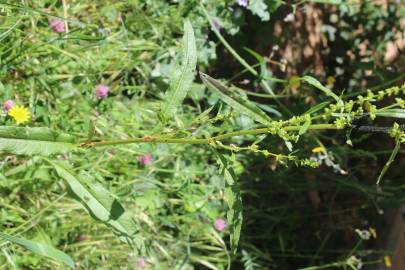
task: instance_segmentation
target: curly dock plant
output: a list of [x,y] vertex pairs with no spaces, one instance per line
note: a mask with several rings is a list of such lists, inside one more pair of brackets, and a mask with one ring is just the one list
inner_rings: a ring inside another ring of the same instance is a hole
[[[339,96],[311,76],[294,78],[294,84],[307,83],[332,99],[312,108],[303,114],[283,120],[273,119],[254,102],[249,100],[241,93],[204,73],[200,73],[200,77],[205,86],[219,96],[222,101],[233,109],[234,113],[243,115],[255,121],[261,127],[253,129],[245,129],[203,137],[191,136],[184,136],[185,132],[180,128],[171,133],[151,134],[133,138],[105,140],[94,136],[93,127],[89,130],[87,138],[52,130],[45,127],[22,127],[0,126],[0,151],[20,155],[36,156],[53,167],[60,178],[64,179],[76,198],[86,209],[93,218],[109,227],[122,240],[140,249],[144,249],[137,225],[116,197],[99,183],[88,181],[60,162],[48,157],[78,151],[84,155],[88,149],[138,143],[159,144],[190,144],[208,146],[214,153],[226,183],[224,196],[228,206],[227,219],[230,230],[230,244],[232,253],[236,253],[242,225],[242,199],[236,175],[228,161],[227,152],[249,151],[273,158],[280,162],[293,162],[298,165],[317,167],[317,161],[296,157],[291,144],[298,142],[304,134],[311,134],[312,131],[357,129],[365,131],[386,132],[395,139],[396,145],[377,182],[379,184],[399,150],[401,144],[405,143],[405,134],[402,126],[397,124],[381,129],[356,125],[355,120],[362,118],[375,119],[379,117],[405,118],[405,100],[398,96],[405,95],[405,84],[400,87],[393,87],[378,91],[368,91],[365,96],[360,95],[353,99],[348,99]],[[161,104],[161,110],[156,112],[156,116],[161,120],[161,125],[165,126],[173,120],[176,114],[182,110],[181,106],[190,89],[196,73],[197,55],[194,33],[190,22],[186,20],[184,24],[183,53],[181,64],[173,77],[169,88]],[[232,143],[234,137],[243,138],[245,136],[276,136],[282,139],[290,149],[289,154],[282,154],[260,146],[260,140],[243,146]],[[0,237],[24,247],[39,254],[64,262],[73,268],[73,262],[67,255],[55,250],[37,245],[26,240],[1,233]],[[388,97],[396,97],[391,105],[380,108],[375,104]],[[206,117],[204,121],[217,121],[221,120]],[[197,118],[194,123],[202,122]]]

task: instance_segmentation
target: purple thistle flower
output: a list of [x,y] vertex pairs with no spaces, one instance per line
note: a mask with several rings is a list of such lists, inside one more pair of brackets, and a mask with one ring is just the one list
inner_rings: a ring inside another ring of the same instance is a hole
[[89,239],[90,238],[85,235],[81,235],[77,237],[77,241],[80,242],[85,241]]
[[65,26],[65,25],[64,21],[56,19],[52,20],[51,19],[50,26],[54,32],[58,33],[62,33],[66,31]]
[[140,258],[139,258],[137,262],[137,266],[140,268],[145,268],[147,265],[146,260],[142,257]]
[[7,112],[6,113],[13,107],[14,103],[12,100],[8,100],[4,102],[3,107],[3,112]]
[[217,218],[219,219],[216,219],[214,223],[214,227],[216,230],[221,232],[225,230],[227,226],[227,224],[225,220],[221,218]]
[[248,5],[248,0],[237,0],[237,3],[238,5],[246,8]]
[[213,19],[212,24],[212,25],[214,29],[214,30],[219,31],[221,31],[222,27],[220,23],[217,19]]
[[105,85],[101,85],[103,84],[96,86],[96,90],[95,91],[97,98],[102,99],[107,97],[109,92],[109,87]]
[[142,155],[138,157],[138,160],[140,164],[145,166],[151,164],[153,162],[153,158],[151,154],[144,154],[146,155]]

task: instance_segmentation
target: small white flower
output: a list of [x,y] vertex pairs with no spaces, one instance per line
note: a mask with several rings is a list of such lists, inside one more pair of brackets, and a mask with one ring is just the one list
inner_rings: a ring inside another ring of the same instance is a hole
[[295,17],[293,13],[289,13],[284,19],[284,22],[293,22],[295,19]]
[[365,240],[369,240],[371,236],[371,233],[367,230],[361,230],[357,229],[355,230],[357,234],[358,234],[361,239]]

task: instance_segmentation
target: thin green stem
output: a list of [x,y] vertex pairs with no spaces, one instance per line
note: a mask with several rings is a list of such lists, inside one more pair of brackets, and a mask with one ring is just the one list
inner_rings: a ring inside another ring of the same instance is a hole
[[[215,143],[215,141],[222,141],[236,136],[264,134],[268,133],[274,129],[272,128],[259,128],[261,129],[243,130],[227,133],[210,138],[205,139],[199,138],[175,138],[159,137],[145,136],[141,138],[132,138],[124,140],[98,141],[89,142],[85,142],[80,146],[87,148],[91,148],[95,147],[115,145],[137,143],[156,143],[179,144],[206,144],[206,145]],[[314,124],[309,127],[308,130],[316,130],[339,129],[333,124]],[[297,131],[302,127],[298,126],[287,126],[283,128],[286,131]]]
[[166,138],[152,137],[146,136],[142,138],[132,138],[124,140],[100,141],[102,142],[90,142],[82,144],[82,146],[87,147],[96,147],[101,146],[118,145],[122,144],[139,143],[155,143],[178,144],[209,144],[209,139],[187,138],[188,139],[170,138]]
[[379,185],[382,179],[389,168],[391,164],[394,160],[400,149],[401,142],[398,138],[396,141],[396,144],[387,162],[380,173],[380,174],[376,183],[376,185]]
[[317,270],[330,268],[335,267],[341,267],[347,264],[340,262],[336,262],[334,263],[327,264],[320,266],[315,266],[303,268],[297,269],[300,270]]
[[[213,140],[217,140],[219,141],[233,137],[237,136],[246,135],[255,135],[268,133],[273,129],[271,128],[259,128],[261,129],[245,130],[237,131],[224,134],[213,137]],[[313,130],[332,129],[337,129],[337,127],[333,124],[314,124],[309,127],[308,130]],[[288,126],[283,128],[286,131],[297,131],[302,127],[298,126]]]
[[246,68],[251,74],[255,76],[259,76],[259,73],[251,66],[234,50],[217,29],[217,28],[213,23],[207,11],[202,3],[200,3],[200,5],[203,11],[215,34],[220,41],[238,62]]
[[[265,79],[261,77],[259,73],[240,56],[225,39],[222,35],[217,29],[213,23],[207,11],[202,3],[200,3],[200,5],[205,15],[211,26],[213,31],[219,40],[238,62],[248,70],[251,74],[259,79],[261,87],[267,92],[274,96],[275,96],[275,93]],[[276,99],[277,104],[289,115],[291,116],[293,115],[289,109],[282,103],[278,100]]]
[[398,106],[400,105],[397,103],[393,103],[395,104],[392,104],[388,106],[381,108],[376,111],[380,112],[384,112],[382,111],[386,110],[397,107]]

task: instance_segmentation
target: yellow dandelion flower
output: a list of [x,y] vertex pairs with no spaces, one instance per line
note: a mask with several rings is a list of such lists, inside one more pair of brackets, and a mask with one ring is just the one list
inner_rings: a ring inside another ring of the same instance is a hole
[[312,149],[313,154],[314,153],[318,153],[325,152],[325,151],[324,147],[316,147]]
[[384,256],[384,261],[385,265],[387,268],[391,268],[392,267],[391,258],[388,256]]
[[25,107],[16,105],[18,106],[14,106],[9,110],[8,114],[15,119],[15,120],[17,124],[18,125],[22,123],[24,123],[28,121],[30,117],[29,111]]

